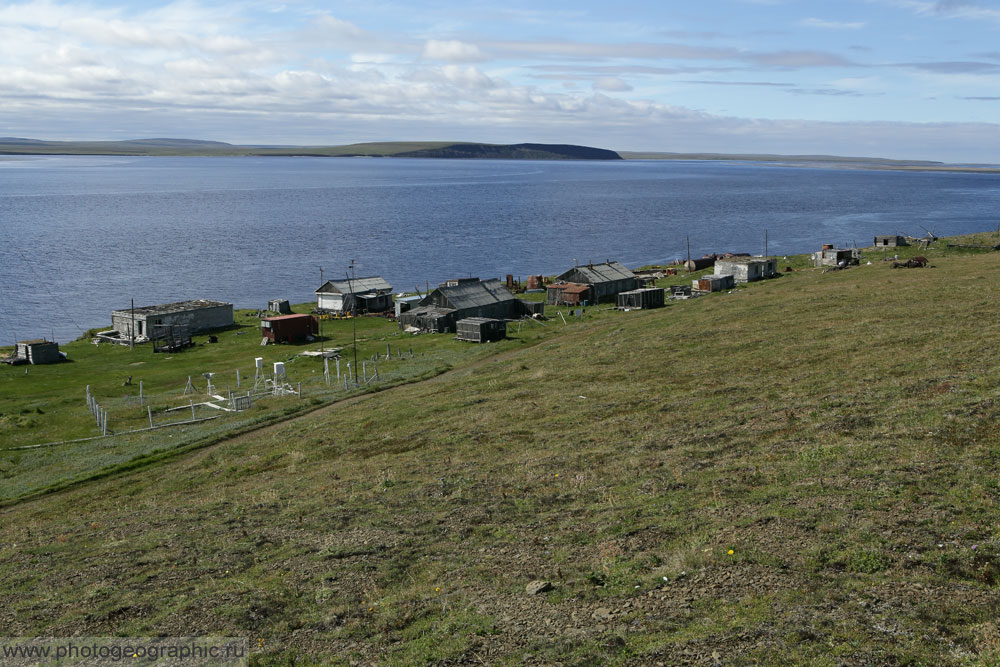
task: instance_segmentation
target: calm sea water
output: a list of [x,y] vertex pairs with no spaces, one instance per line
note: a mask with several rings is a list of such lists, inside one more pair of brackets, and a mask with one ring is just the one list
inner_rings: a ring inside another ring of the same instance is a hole
[[923,234],[923,226],[944,235],[996,229],[1000,211],[1000,175],[883,172],[832,168],[802,168],[719,162],[559,162],[282,158],[27,157],[0,159],[0,343],[45,336],[68,342],[88,328],[110,324],[110,310],[121,308],[198,298],[225,300],[242,307],[265,307],[269,297],[310,302],[321,278],[342,278],[353,258],[359,275],[381,274],[400,292],[462,276],[496,277],[560,272],[576,262],[618,260],[631,267],[683,257],[688,234],[693,256],[713,251],[762,252],[765,229],[771,254],[809,252],[825,242],[869,244],[877,233]]

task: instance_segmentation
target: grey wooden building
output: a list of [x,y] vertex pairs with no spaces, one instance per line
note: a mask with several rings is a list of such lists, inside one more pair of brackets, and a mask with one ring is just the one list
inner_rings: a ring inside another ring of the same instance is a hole
[[860,260],[860,254],[857,250],[848,248],[836,248],[829,245],[825,245],[822,249],[812,254],[812,258],[814,267],[819,268],[826,266],[857,265]]
[[878,235],[874,237],[874,247],[896,247],[907,246],[909,245],[905,237],[900,235]]
[[268,310],[272,312],[276,312],[280,315],[292,314],[292,312],[289,301],[285,299],[271,299],[268,303]]
[[456,336],[458,340],[481,343],[498,341],[506,337],[506,321],[491,318],[471,317],[456,321]]
[[153,339],[165,336],[188,335],[234,325],[233,304],[224,302],[201,299],[112,311],[112,327],[122,340],[132,340],[133,334],[137,342]]
[[646,309],[661,307],[665,305],[665,290],[662,288],[642,288],[618,293],[617,298],[617,308],[621,310]]
[[393,310],[392,286],[380,276],[367,277],[339,280],[327,280],[315,293],[317,297],[317,311],[321,313],[347,314],[352,312],[363,313],[379,313]]
[[47,364],[59,362],[63,357],[59,350],[58,344],[44,339],[33,340],[17,342],[13,355],[5,361],[14,365],[23,364]]
[[492,279],[483,281],[465,279],[455,285],[438,287],[423,298],[418,306],[399,315],[400,328],[411,326],[430,332],[455,332],[457,321],[471,317],[498,319],[516,319],[529,314],[529,309],[507,289],[499,279]]
[[724,260],[717,260],[715,265],[714,272],[716,276],[732,275],[736,283],[742,283],[751,282],[773,277],[778,274],[776,259],[764,258],[733,258]]
[[569,305],[573,306],[582,305],[586,305],[592,301],[592,289],[590,285],[577,283],[559,282],[550,284],[546,288],[546,303],[549,305]]
[[639,281],[633,272],[617,262],[610,261],[602,264],[591,264],[575,267],[557,276],[556,281],[570,283],[585,284],[591,287],[590,298],[596,302],[613,300],[618,293],[638,289]]
[[732,274],[719,275],[709,274],[692,280],[692,288],[701,292],[713,292],[735,288],[735,280]]

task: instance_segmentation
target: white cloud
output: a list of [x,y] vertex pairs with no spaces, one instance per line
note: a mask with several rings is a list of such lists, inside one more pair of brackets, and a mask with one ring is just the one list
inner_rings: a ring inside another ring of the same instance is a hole
[[857,22],[843,22],[831,21],[815,18],[807,18],[800,22],[804,26],[809,27],[838,30],[857,30],[865,27],[866,23],[861,21]]
[[592,87],[595,90],[613,92],[625,92],[633,90],[633,87],[623,80],[617,77],[600,77],[593,82]]
[[431,60],[441,60],[455,62],[477,62],[485,60],[485,56],[476,45],[454,40],[427,40],[423,50],[423,58]]
[[907,9],[923,15],[942,16],[948,18],[963,18],[975,20],[981,20],[1000,21],[1000,10],[983,2],[975,2],[967,0],[885,0],[888,4]]
[[356,25],[348,21],[337,18],[330,15],[323,15],[315,19],[314,23],[314,27],[321,31],[327,38],[356,41],[365,39],[369,36],[367,32],[363,30]]

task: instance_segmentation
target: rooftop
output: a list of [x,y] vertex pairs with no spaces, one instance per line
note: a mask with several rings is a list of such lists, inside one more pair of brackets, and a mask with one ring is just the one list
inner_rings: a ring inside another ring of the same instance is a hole
[[777,261],[772,258],[758,257],[731,257],[733,258],[720,259],[716,261],[716,266],[721,263],[742,264],[760,263],[768,261]]
[[561,275],[565,275],[575,271],[579,273],[583,276],[585,281],[591,284],[626,279],[635,277],[634,273],[618,262],[608,262],[601,264],[593,264],[577,266]]
[[285,315],[266,317],[261,318],[261,321],[278,321],[300,319],[307,318],[311,318],[314,316],[307,314],[289,314]]
[[508,301],[515,299],[514,295],[496,278],[484,281],[472,283],[465,283],[450,287],[439,287],[436,291],[440,292],[454,309],[470,308]]
[[113,311],[111,315],[120,314],[130,314],[134,312],[137,315],[152,315],[173,313],[208,308],[212,308],[226,306],[232,307],[231,303],[203,299],[195,300],[185,301],[156,305],[121,309]]
[[368,277],[364,277],[341,280],[328,280],[314,293],[321,294],[360,294],[373,291],[392,291],[392,286],[380,276],[372,276]]

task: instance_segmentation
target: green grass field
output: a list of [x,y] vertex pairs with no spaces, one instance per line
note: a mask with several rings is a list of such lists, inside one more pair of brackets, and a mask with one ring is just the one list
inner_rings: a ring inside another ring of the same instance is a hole
[[[311,408],[261,428],[153,460],[0,509],[0,619],[9,635],[212,635],[250,637],[254,664],[848,664],[980,665],[1000,662],[1000,519],[997,465],[1000,460],[1000,327],[997,323],[1000,253],[947,250],[941,242],[928,249],[900,249],[900,255],[924,254],[936,268],[894,270],[874,252],[871,264],[825,274],[798,257],[779,263],[795,269],[780,278],[650,311],[623,313],[590,309],[582,321],[554,319],[497,346],[463,346],[441,335],[411,338],[442,360],[427,379]],[[230,367],[257,350],[224,340],[195,349],[176,366],[185,375],[231,344]],[[40,379],[34,399],[2,371],[4,406],[61,393],[61,381]],[[5,484],[28,474],[39,451],[0,454]],[[524,587],[533,580],[548,581],[552,589],[532,596]],[[374,350],[396,332],[370,331]]]

